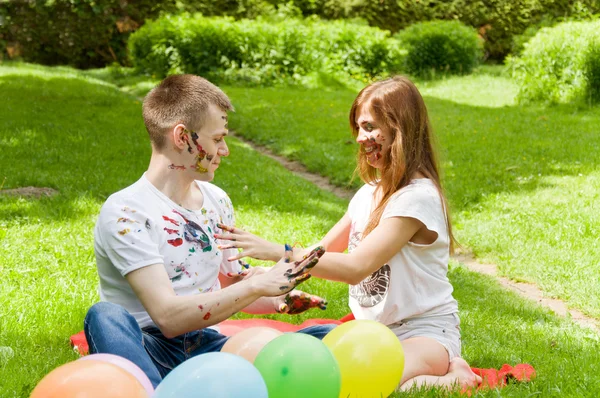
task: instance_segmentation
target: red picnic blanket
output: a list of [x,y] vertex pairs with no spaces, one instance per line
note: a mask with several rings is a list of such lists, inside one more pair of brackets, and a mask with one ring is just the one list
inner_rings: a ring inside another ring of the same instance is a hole
[[[219,324],[220,333],[227,336],[231,336],[245,329],[253,327],[269,327],[284,332],[294,332],[303,328],[316,325],[333,323],[338,324],[349,321],[354,320],[353,314],[349,314],[339,320],[327,319],[309,319],[299,325],[290,324],[286,322],[267,319],[259,319],[227,320]],[[526,382],[535,377],[535,370],[530,364],[519,364],[513,367],[505,363],[499,370],[493,368],[489,369],[476,368],[472,367],[473,372],[481,377],[482,381],[476,390],[491,388],[502,388],[507,384],[509,379],[513,379],[520,382]],[[71,345],[82,355],[88,355],[89,349],[84,332],[82,331],[70,337]],[[470,389],[463,389],[463,393],[470,395]]]

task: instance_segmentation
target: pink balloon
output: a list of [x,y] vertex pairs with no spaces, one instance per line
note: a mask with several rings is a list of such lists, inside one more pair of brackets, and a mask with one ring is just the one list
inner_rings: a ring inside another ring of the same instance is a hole
[[152,396],[154,389],[149,379],[145,373],[135,364],[129,360],[119,356],[111,354],[91,354],[78,359],[81,360],[91,360],[107,362],[115,365],[125,370],[134,376],[140,383],[148,394],[148,396]]

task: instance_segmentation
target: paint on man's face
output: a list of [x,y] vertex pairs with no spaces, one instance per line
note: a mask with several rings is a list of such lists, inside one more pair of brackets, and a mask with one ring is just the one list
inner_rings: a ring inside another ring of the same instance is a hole
[[206,153],[202,147],[198,142],[199,136],[198,137],[197,133],[193,132],[192,135],[192,139],[195,146],[198,151],[198,155],[197,155],[199,160],[203,160],[206,156]]
[[169,169],[174,170],[184,170],[186,169],[184,165],[180,165],[170,164],[168,167]]
[[189,139],[187,135],[187,130],[182,136],[183,141],[185,141],[188,147],[188,151],[190,154],[193,153],[193,150],[191,145],[189,141]]
[[[201,162],[206,158],[207,158],[207,154],[205,150],[203,148],[198,142],[199,137],[197,133],[193,132],[192,131],[191,137],[192,135],[192,140],[198,151],[197,157],[196,158],[196,162],[193,166],[192,168],[196,170],[197,172],[201,173],[205,173],[209,170],[203,166],[202,166]],[[213,158],[212,157],[208,159],[209,161]]]

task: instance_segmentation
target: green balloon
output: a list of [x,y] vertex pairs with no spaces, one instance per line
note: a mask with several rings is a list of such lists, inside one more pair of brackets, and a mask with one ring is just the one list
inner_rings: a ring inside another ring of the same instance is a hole
[[261,373],[267,386],[269,398],[339,398],[341,386],[341,379],[339,367],[337,361],[327,346],[323,344],[321,340],[309,335],[300,333],[289,333],[278,337],[271,341],[260,351],[255,360],[254,365]]

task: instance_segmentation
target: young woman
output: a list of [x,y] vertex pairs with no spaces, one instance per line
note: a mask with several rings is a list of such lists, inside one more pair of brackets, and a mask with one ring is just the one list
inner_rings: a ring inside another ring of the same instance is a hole
[[[476,385],[480,380],[461,357],[461,343],[457,301],[452,297],[453,288],[447,276],[449,255],[453,244],[453,237],[445,199],[440,183],[438,167],[432,144],[432,133],[425,104],[415,85],[405,77],[396,77],[369,85],[360,92],[351,107],[349,118],[352,131],[359,146],[357,172],[365,183],[350,202],[347,212],[319,244],[328,250],[311,273],[317,277],[348,283],[350,287],[350,307],[356,319],[376,320],[388,326],[402,342],[406,360],[400,388],[405,389],[421,385],[463,386]],[[229,232],[217,238],[233,241],[222,247],[243,249],[233,260],[247,256],[274,261],[282,257],[283,248],[237,228],[223,228]],[[302,258],[309,250],[295,250],[294,259]]]

